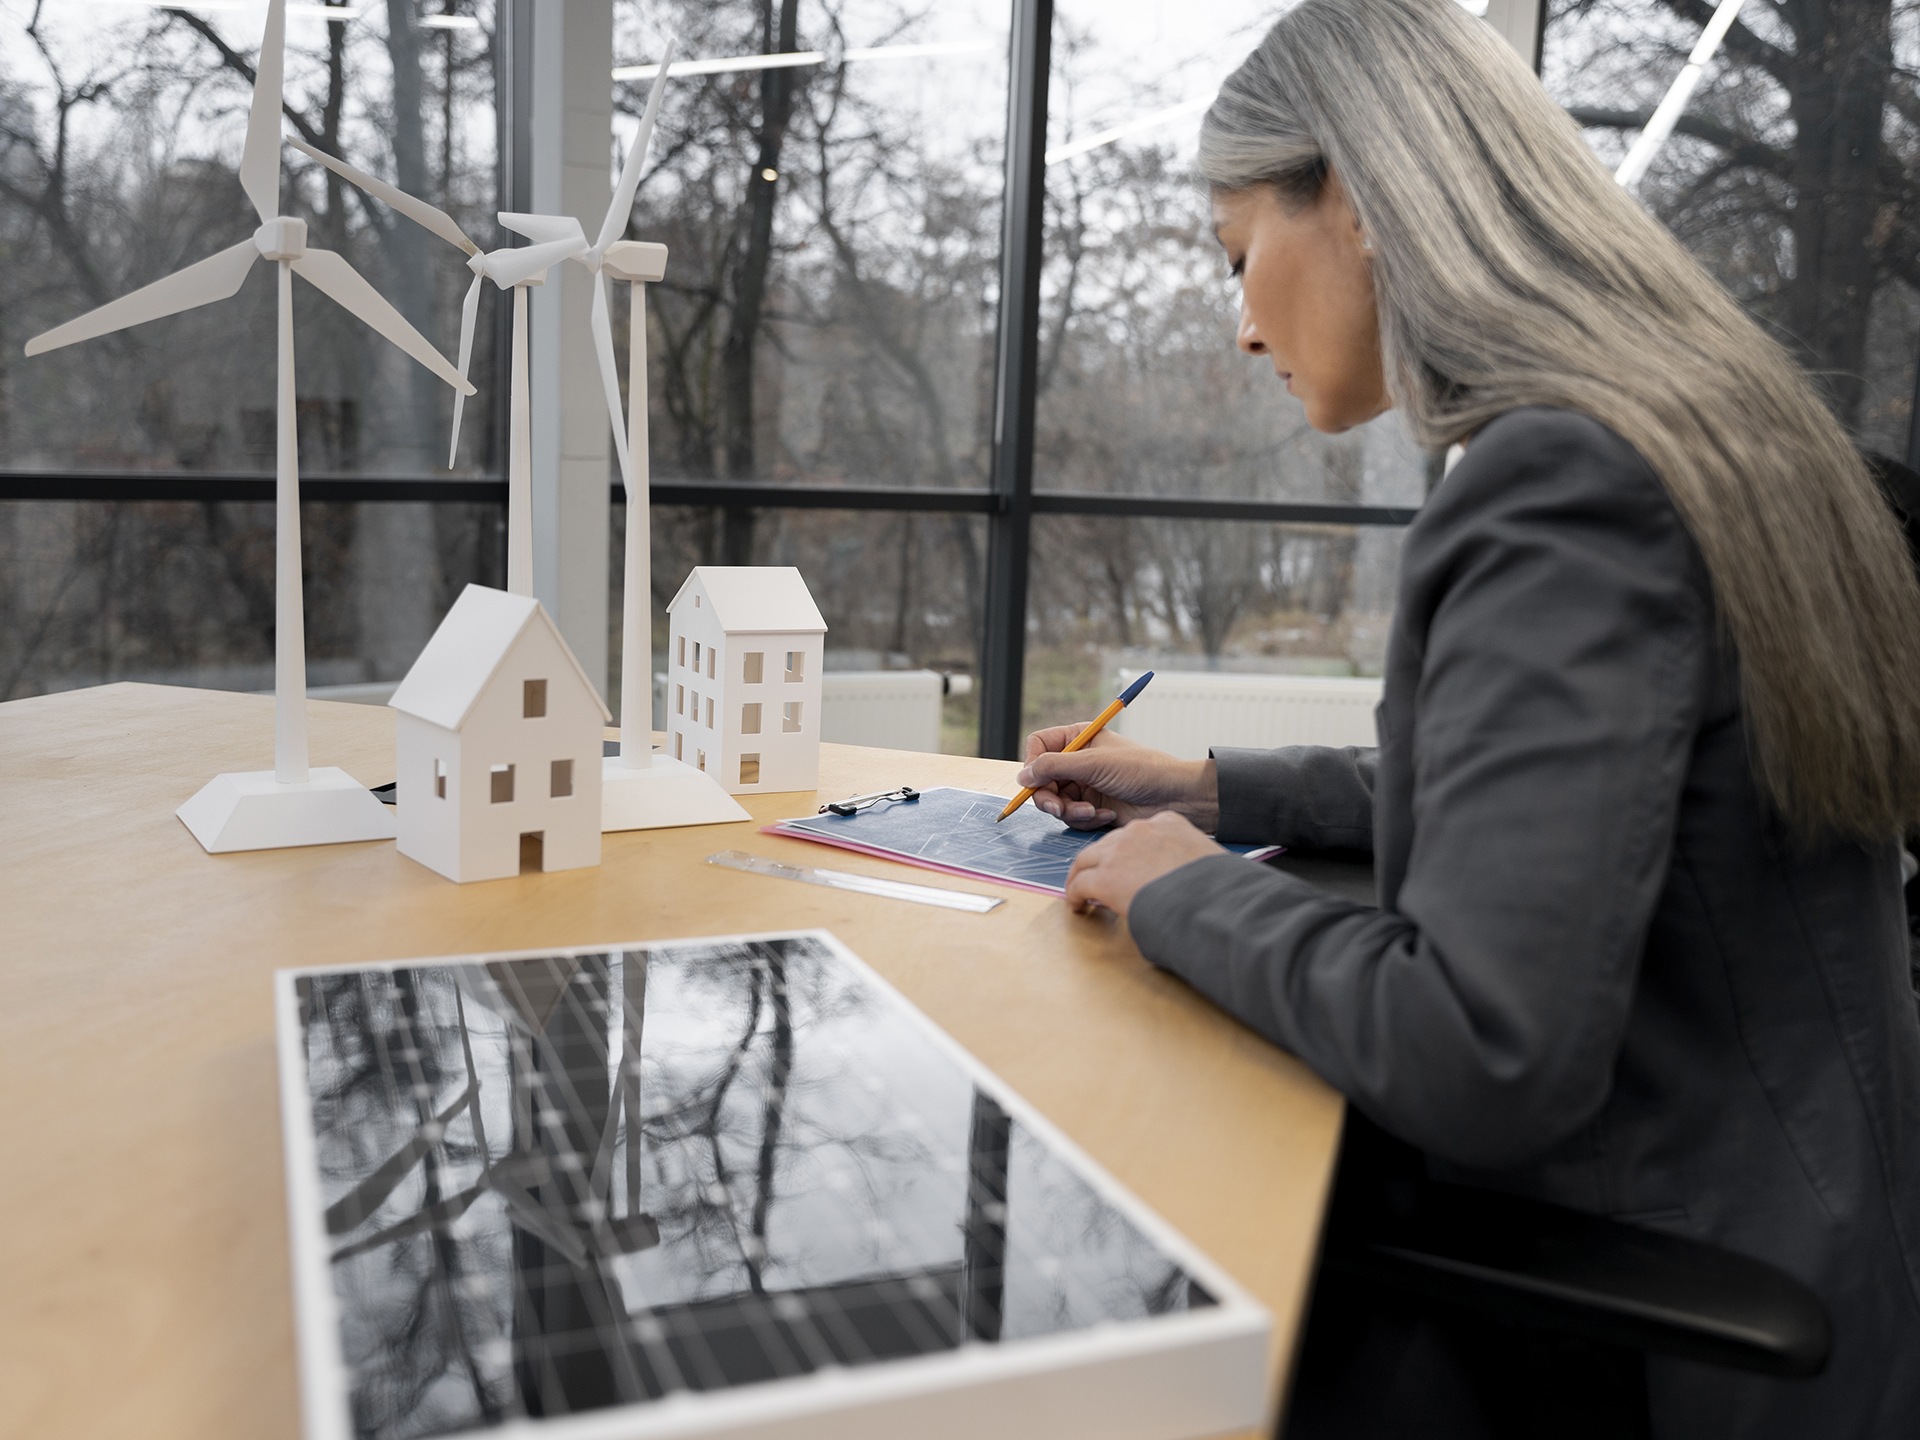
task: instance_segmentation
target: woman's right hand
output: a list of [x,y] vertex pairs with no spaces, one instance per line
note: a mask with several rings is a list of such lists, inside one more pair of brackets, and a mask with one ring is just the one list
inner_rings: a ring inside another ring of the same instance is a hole
[[1096,829],[1166,811],[1179,813],[1207,834],[1218,827],[1217,771],[1212,759],[1187,762],[1104,729],[1085,749],[1069,753],[1064,750],[1086,727],[1083,722],[1044,729],[1028,736],[1025,765],[1018,778],[1020,786],[1035,788],[1034,806],[1077,829]]

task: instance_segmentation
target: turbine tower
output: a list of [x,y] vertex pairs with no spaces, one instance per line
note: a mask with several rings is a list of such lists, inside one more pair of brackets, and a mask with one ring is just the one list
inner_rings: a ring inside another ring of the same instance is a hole
[[280,149],[285,0],[270,0],[238,177],[262,223],[251,238],[30,340],[25,351],[29,357],[233,296],[259,258],[275,262],[278,288],[278,360],[276,430],[275,767],[270,771],[230,773],[215,777],[181,807],[177,814],[207,851],[217,852],[394,838],[392,813],[339,767],[309,767],[299,512],[292,300],[292,277],[297,274],[462,393],[474,389],[341,255],[306,245],[306,222],[280,214]]

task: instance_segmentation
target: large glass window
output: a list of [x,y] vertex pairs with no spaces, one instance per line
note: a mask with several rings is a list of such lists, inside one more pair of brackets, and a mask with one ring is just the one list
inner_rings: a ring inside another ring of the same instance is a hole
[[[1009,0],[961,0],[930,7],[883,0],[678,0],[623,4],[616,6],[616,151],[630,138],[668,34],[678,32],[683,62],[670,83],[630,234],[669,245],[666,279],[649,289],[649,420],[654,483],[978,490],[988,482],[1008,61]],[[656,614],[696,563],[798,563],[829,621],[827,665],[841,670],[928,665],[972,673],[977,663],[985,527],[968,515],[785,510],[739,506],[723,509],[656,508],[653,547]],[[953,726],[949,746],[972,748],[972,726]]]
[[[1171,0],[1057,0],[1049,115],[1035,489],[1163,499],[1254,500],[1353,506],[1418,506],[1429,464],[1392,414],[1338,438],[1315,433],[1266,360],[1235,349],[1239,295],[1216,241],[1196,155],[1201,116],[1222,83],[1287,7],[1264,0],[1228,0],[1200,9]],[[1246,521],[1058,516],[1042,516],[1035,524],[1023,719],[1030,726],[1089,716],[1112,695],[1120,667],[1378,674],[1398,554],[1398,531],[1373,527],[1310,528]]]
[[[1749,0],[1671,137],[1638,189],[1644,202],[1754,315],[1793,350],[1823,384],[1834,410],[1865,446],[1898,456],[1907,454],[1920,310],[1920,128],[1920,9],[1901,0],[1843,0],[1812,6]],[[1685,61],[1711,8],[1691,0],[1551,0],[1543,45],[1543,78],[1608,162],[1616,164]]]
[[[269,673],[273,565],[271,505],[141,500],[145,477],[163,494],[177,477],[272,471],[276,340],[272,266],[258,265],[233,299],[27,360],[20,352],[26,338],[250,236],[258,222],[236,179],[259,40],[258,7],[7,3],[0,3],[0,394],[0,469],[121,478],[119,503],[0,503],[0,699],[121,676],[248,685]],[[485,244],[494,244],[495,126],[491,5],[292,5],[287,28],[286,130],[442,205]],[[392,679],[404,671],[462,583],[499,576],[498,512],[492,506],[365,503],[306,507],[309,652],[315,684]],[[296,281],[297,407],[302,477],[445,477],[452,391],[311,288]],[[446,354],[455,354],[466,274],[459,255],[286,148],[283,157],[282,209],[308,223],[310,244],[340,252]],[[484,301],[457,473],[497,474],[492,306]]]

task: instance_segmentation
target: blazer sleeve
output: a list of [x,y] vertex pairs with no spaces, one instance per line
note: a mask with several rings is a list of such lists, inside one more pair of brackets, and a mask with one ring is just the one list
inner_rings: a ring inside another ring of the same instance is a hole
[[1393,741],[1412,823],[1403,879],[1384,910],[1343,902],[1296,878],[1227,855],[1196,861],[1142,889],[1129,914],[1141,951],[1301,1058],[1384,1127],[1446,1161],[1489,1168],[1525,1162],[1576,1130],[1604,1103],[1627,1021],[1643,939],[1666,876],[1691,743],[1705,701],[1712,620],[1699,558],[1657,480],[1626,444],[1590,420],[1562,415],[1557,424],[1494,422],[1432,499],[1405,542],[1397,640],[1421,649],[1407,754]]
[[1371,849],[1373,827],[1373,784],[1376,754],[1372,748],[1300,746],[1266,750],[1214,747],[1220,815],[1215,837],[1224,843],[1273,844],[1308,848]]

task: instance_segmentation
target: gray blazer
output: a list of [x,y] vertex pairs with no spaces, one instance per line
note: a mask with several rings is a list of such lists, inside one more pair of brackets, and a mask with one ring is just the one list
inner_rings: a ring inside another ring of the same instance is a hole
[[1140,891],[1129,917],[1140,950],[1307,1063],[1385,1129],[1422,1149],[1433,1173],[1698,1237],[1770,1261],[1812,1285],[1832,1311],[1835,1341],[1828,1371],[1816,1381],[1771,1380],[1661,1359],[1648,1365],[1658,1435],[1920,1437],[1920,1026],[1909,981],[1895,846],[1797,845],[1759,794],[1747,758],[1736,667],[1718,635],[1705,566],[1663,489],[1637,453],[1609,429],[1573,412],[1527,408],[1486,426],[1406,534],[1375,750],[1217,751],[1222,839],[1373,851],[1379,908],[1345,902],[1288,875],[1226,855],[1191,863]]

